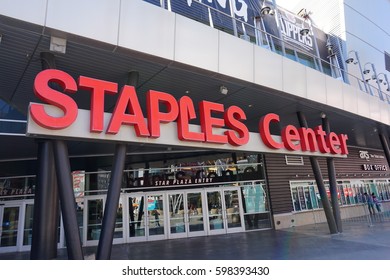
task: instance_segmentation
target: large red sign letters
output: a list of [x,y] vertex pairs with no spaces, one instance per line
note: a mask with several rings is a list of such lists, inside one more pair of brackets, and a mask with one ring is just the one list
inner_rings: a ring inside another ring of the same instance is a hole
[[[41,72],[37,75],[34,84],[34,93],[41,100],[62,110],[63,116],[53,117],[46,113],[44,104],[30,104],[30,117],[41,127],[52,130],[59,130],[67,128],[76,122],[78,114],[78,104],[70,97],[80,89],[87,90],[91,93],[90,116],[90,133],[98,133],[117,134],[122,126],[129,125],[133,127],[137,137],[160,138],[160,123],[177,122],[177,138],[182,141],[202,142],[240,146],[248,144],[250,133],[244,122],[246,118],[245,112],[237,106],[226,107],[222,104],[202,100],[198,105],[199,113],[197,117],[194,103],[190,97],[184,96],[177,100],[170,94],[152,90],[147,91],[146,118],[140,104],[134,87],[126,85],[121,88],[113,113],[105,131],[104,116],[104,98],[106,94],[118,94],[118,84],[82,76],[76,81],[68,74],[59,70],[49,69]],[[282,129],[281,139],[273,137],[270,132],[271,123],[279,123],[280,119],[278,115],[271,113],[261,117],[259,124],[259,132],[262,140],[266,146],[272,149],[279,149],[284,148],[291,151],[307,151],[328,154],[347,155],[348,151],[346,142],[348,138],[345,134],[338,134],[331,132],[327,135],[320,125],[314,128],[297,128],[292,125],[288,125]],[[200,124],[200,131],[190,131],[190,121],[198,117]],[[48,83],[55,83],[62,88],[62,92],[51,88]],[[222,133],[218,133],[220,127],[225,129]],[[214,117],[219,114],[224,117]]]

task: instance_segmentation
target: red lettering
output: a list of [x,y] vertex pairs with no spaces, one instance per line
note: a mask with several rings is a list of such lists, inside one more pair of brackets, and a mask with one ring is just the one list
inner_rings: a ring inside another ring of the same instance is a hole
[[248,129],[245,124],[239,121],[242,120],[246,120],[246,116],[243,110],[236,106],[231,106],[225,111],[224,118],[225,122],[228,127],[232,129],[224,132],[225,135],[227,135],[229,144],[236,146],[244,145],[248,143],[249,139],[249,133]]
[[[134,125],[135,132],[138,137],[149,137],[149,132],[137,97],[136,92],[133,86],[125,85],[122,89],[111,118],[110,122],[108,126],[107,133],[112,134],[117,134],[122,124]],[[128,110],[129,114],[125,112]]]
[[[173,121],[177,118],[179,113],[178,104],[175,98],[171,95],[166,93],[150,90],[147,94],[147,101],[148,107],[147,107],[149,131],[152,138],[156,138],[160,137],[160,123],[165,123]],[[160,103],[166,106],[166,112],[160,112]]]
[[[291,125],[287,125],[289,126],[284,127],[282,131],[282,140],[284,144],[285,148],[292,151],[301,149],[300,140],[300,138],[298,130],[295,126]],[[294,142],[298,142],[299,143],[294,143]]]
[[341,154],[340,143],[338,136],[334,132],[330,132],[327,138],[326,137],[328,147],[330,148],[330,152],[333,154]]
[[321,124],[320,126],[315,127],[314,130],[317,135],[317,141],[319,149],[321,153],[330,153],[330,151],[329,147],[328,147],[325,139],[326,133],[322,128]]
[[348,155],[349,153],[348,148],[346,142],[348,140],[348,136],[345,134],[339,134],[338,137],[339,137],[341,153],[342,154]]
[[117,94],[118,87],[116,83],[109,82],[107,81],[90,78],[89,77],[79,76],[79,85],[80,89],[91,90],[91,103],[90,132],[102,132],[104,125],[104,97],[105,93],[113,94]]
[[279,143],[274,140],[270,132],[270,126],[271,122],[278,122],[279,124],[280,119],[278,115],[273,113],[269,113],[261,118],[259,124],[259,129],[260,135],[265,145],[269,147],[269,148],[278,149],[283,148],[283,143]]
[[186,96],[183,96],[179,101],[179,117],[177,121],[178,134],[178,138],[181,140],[194,141],[201,142],[205,140],[205,138],[204,133],[200,132],[193,132],[189,131],[189,120],[191,119],[195,119],[196,115],[193,103],[190,97]]
[[75,101],[70,97],[61,92],[60,92],[49,87],[49,83],[53,82],[57,84],[67,93],[75,93],[77,90],[77,85],[74,79],[68,74],[62,71],[53,69],[48,69],[40,72],[36,77],[34,81],[34,92],[36,96],[47,103],[55,106],[62,110],[64,114],[60,117],[54,117],[47,114],[43,104],[30,104],[30,113],[33,120],[42,127],[50,129],[63,129],[68,127],[76,120],[78,113],[78,107]]
[[200,121],[202,130],[205,134],[205,139],[207,142],[216,143],[227,144],[228,140],[226,135],[213,134],[213,128],[220,128],[225,126],[224,119],[216,118],[212,117],[212,112],[222,113],[224,112],[224,108],[223,104],[221,104],[205,101],[201,101],[199,104],[200,117]]
[[307,151],[316,152],[318,151],[318,147],[316,137],[316,135],[313,129],[309,128],[307,128],[301,127],[303,128],[298,128],[298,131],[300,135],[300,137],[301,143],[300,141],[302,151]]

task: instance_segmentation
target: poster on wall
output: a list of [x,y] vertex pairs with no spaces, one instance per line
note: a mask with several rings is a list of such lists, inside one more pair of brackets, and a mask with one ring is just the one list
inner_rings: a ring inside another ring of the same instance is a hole
[[80,198],[84,197],[85,185],[85,171],[73,171],[72,173],[73,183],[73,187],[75,198]]

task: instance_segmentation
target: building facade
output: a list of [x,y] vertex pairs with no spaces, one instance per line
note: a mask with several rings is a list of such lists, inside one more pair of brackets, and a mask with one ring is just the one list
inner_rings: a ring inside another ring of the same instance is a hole
[[[388,95],[382,82],[369,84],[363,73],[350,72],[344,38],[321,27],[307,10],[297,14],[277,6],[275,1],[182,1],[178,0],[116,1],[59,1],[55,0],[15,1],[2,0],[0,7],[0,95],[1,99],[0,198],[0,253],[31,250],[32,258],[52,258],[54,248],[68,247],[69,258],[81,258],[81,246],[98,246],[97,258],[108,258],[111,244],[167,239],[258,230],[277,229],[327,221],[332,233],[338,220],[366,215],[364,193],[373,193],[383,201],[383,208],[390,199],[390,184],[388,136],[390,120]],[[339,213],[329,216],[331,208],[338,209]]]

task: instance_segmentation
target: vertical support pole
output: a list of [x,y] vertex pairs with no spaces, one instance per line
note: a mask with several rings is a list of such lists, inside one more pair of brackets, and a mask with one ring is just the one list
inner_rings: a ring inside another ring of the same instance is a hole
[[[336,174],[335,169],[334,158],[328,156],[327,161],[327,165],[329,181],[331,199],[333,212],[338,232],[340,233],[343,231],[342,228],[342,223],[341,219],[339,203],[338,202],[337,187]],[[324,117],[322,120],[323,127],[326,133],[329,134],[330,132],[330,126],[328,118]]]
[[382,146],[388,163],[390,167],[390,151],[388,141],[386,136],[382,133],[379,134],[379,135]]
[[[111,174],[109,186],[104,213],[102,224],[102,228],[100,236],[99,241],[97,252],[96,259],[101,260],[109,260],[111,257],[111,252],[114,234],[115,224],[120,195],[123,173],[125,165],[126,153],[126,144],[120,143],[116,145],[115,152],[114,162]],[[136,87],[138,83],[139,77],[139,72],[135,71],[130,71],[128,74],[127,84]]]
[[[58,193],[55,173],[52,142],[48,140],[38,141],[38,167],[37,186],[34,201],[34,209],[33,230],[32,243],[30,257],[32,259],[39,260],[52,259],[57,256],[57,238],[58,226],[59,208]],[[42,52],[40,55],[41,59],[42,69],[55,69],[55,58],[53,54],[48,52]]]
[[[336,224],[327,195],[320,167],[318,161],[315,157],[311,156],[309,156],[312,168],[315,178],[319,192],[323,206],[324,211],[327,219],[329,229],[331,234],[333,234],[337,233],[337,228]],[[298,116],[299,122],[301,126],[306,128],[308,127],[306,119],[303,113],[301,112],[297,112]]]
[[80,235],[77,221],[77,217],[74,193],[73,190],[73,184],[71,176],[71,171],[68,154],[66,143],[61,140],[55,140],[53,144],[54,145],[55,165],[57,172],[57,176],[61,208],[63,219],[68,257],[68,259],[79,260],[83,260],[83,255]]
[[45,260],[52,259],[57,257],[57,237],[58,225],[59,209],[58,196],[53,156],[52,143],[48,140],[38,140],[38,163],[37,186],[34,201],[34,211],[33,228],[32,243],[30,255],[30,259],[35,260]]
[[111,256],[111,252],[114,233],[116,217],[118,206],[120,194],[123,172],[125,163],[126,153],[126,144],[117,144],[115,152],[115,159],[113,167],[111,174],[108,192],[105,207],[100,238],[97,253],[96,259],[101,260],[109,260]]

